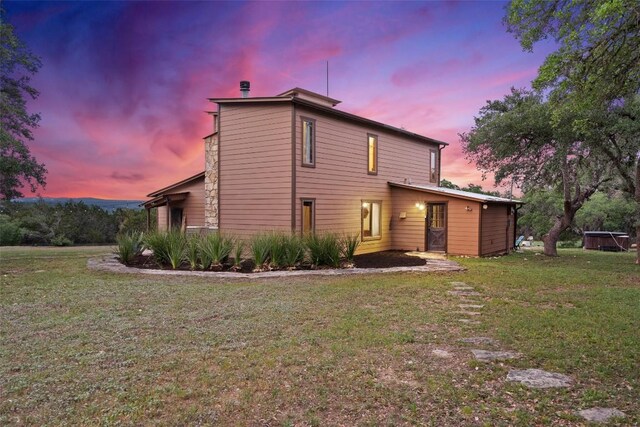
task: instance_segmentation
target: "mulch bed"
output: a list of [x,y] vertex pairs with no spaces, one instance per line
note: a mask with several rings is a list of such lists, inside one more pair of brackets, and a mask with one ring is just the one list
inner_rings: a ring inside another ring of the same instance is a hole
[[[426,260],[416,257],[406,255],[404,251],[385,251],[368,254],[356,255],[354,261],[357,268],[386,268],[395,267],[422,266],[426,264]],[[130,267],[145,269],[170,269],[170,266],[159,266],[151,256],[147,255],[139,255],[131,262]],[[249,273],[253,272],[254,264],[252,260],[244,260],[241,264],[241,269],[236,272]],[[211,271],[233,271],[231,268],[234,263],[230,262],[224,264],[221,269]],[[312,270],[311,265],[304,264],[297,267],[296,270]],[[183,263],[177,270],[190,271],[191,269],[187,263]]]

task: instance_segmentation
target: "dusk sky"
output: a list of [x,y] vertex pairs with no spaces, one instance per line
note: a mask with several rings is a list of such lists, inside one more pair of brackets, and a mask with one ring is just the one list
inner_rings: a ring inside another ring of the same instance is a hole
[[494,180],[481,181],[480,173],[463,158],[458,134],[471,128],[474,116],[488,99],[502,98],[512,86],[527,88],[552,45],[536,47],[535,53],[526,53],[502,25],[505,3],[501,2],[154,2],[109,2],[5,2],[7,17],[21,39],[42,59],[43,67],[31,82],[42,94],[28,106],[31,112],[41,112],[42,120],[29,147],[38,160],[47,164],[47,188],[38,192],[45,197],[95,197],[115,199],[143,199],[149,192],[204,170],[203,137],[212,132],[211,118],[203,112],[216,108],[206,98],[239,96],[239,80],[251,80],[251,96],[272,96],[296,86],[326,94],[326,60],[330,68],[329,96],[342,100],[339,109],[450,143],[443,153],[443,177],[460,185],[475,183],[490,189]]

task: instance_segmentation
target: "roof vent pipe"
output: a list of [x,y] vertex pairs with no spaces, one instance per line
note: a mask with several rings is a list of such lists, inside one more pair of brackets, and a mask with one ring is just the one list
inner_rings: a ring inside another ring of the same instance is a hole
[[250,89],[250,81],[240,81],[240,89],[242,98],[248,98]]

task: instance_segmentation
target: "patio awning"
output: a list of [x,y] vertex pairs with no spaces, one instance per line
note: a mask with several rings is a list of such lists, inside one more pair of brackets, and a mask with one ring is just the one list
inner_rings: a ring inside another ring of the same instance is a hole
[[142,204],[145,209],[149,209],[169,204],[173,202],[181,201],[186,199],[189,193],[190,192],[181,192],[183,193],[163,194],[158,196]]

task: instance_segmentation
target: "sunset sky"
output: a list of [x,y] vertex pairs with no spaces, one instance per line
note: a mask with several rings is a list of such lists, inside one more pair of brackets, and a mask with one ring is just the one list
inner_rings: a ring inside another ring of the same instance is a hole
[[501,98],[512,86],[527,87],[551,47],[550,43],[527,54],[502,24],[505,2],[256,2],[3,2],[9,22],[14,25],[18,35],[42,60],[43,66],[32,82],[42,95],[28,106],[31,112],[41,112],[42,119],[30,148],[39,161],[46,163],[48,185],[38,193],[46,197],[96,197],[114,199],[143,199],[149,192],[204,170],[203,137],[211,132],[211,119],[203,112],[215,108],[206,98],[239,96],[238,81],[251,80],[251,96],[272,96],[296,86],[326,94],[326,60],[330,68],[329,96],[344,101],[336,108],[451,143],[443,152],[443,177],[463,186],[471,182],[492,188],[493,180],[481,181],[480,173],[463,158],[458,134],[472,127],[473,117],[488,99]]

